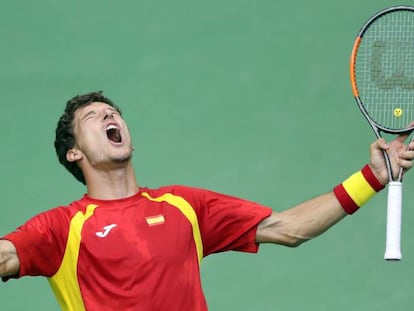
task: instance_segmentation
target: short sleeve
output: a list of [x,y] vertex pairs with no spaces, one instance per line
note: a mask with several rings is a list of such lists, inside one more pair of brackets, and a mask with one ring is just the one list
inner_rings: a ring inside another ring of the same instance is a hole
[[32,218],[14,231],[2,237],[1,239],[9,240],[15,246],[20,266],[18,274],[16,275],[3,278],[4,281],[10,278],[19,278],[26,275],[35,276],[43,276],[50,277],[56,272],[60,265],[64,253],[66,236],[68,231],[68,220],[61,208],[57,208],[38,215]]
[[188,187],[176,188],[177,195],[181,195],[190,201],[197,214],[203,243],[204,256],[214,253],[227,251],[231,250],[235,251],[250,252],[254,253],[258,251],[259,246],[255,241],[258,224],[264,219],[271,215],[272,209],[254,202],[208,190]]

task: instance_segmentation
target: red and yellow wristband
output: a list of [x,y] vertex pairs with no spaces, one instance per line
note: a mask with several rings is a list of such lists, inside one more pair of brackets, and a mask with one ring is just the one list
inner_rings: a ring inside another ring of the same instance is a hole
[[335,187],[333,190],[336,197],[340,203],[345,212],[349,214],[353,214],[374,195],[385,187],[377,178],[374,174],[369,166],[365,165],[361,170],[355,173],[343,182]]

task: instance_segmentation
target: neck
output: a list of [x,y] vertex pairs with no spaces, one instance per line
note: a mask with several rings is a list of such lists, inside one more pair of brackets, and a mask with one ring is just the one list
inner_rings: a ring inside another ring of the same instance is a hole
[[124,198],[135,194],[138,190],[138,185],[132,164],[130,162],[125,166],[108,170],[94,170],[90,171],[85,176],[87,187],[87,192],[90,197],[103,200],[111,200]]

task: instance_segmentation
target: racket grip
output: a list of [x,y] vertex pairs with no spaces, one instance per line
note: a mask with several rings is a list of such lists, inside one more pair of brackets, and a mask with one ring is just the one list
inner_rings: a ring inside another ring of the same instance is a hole
[[386,235],[386,248],[384,258],[386,260],[393,261],[397,261],[401,260],[401,230],[402,208],[402,183],[397,181],[391,181],[388,185],[387,212]]

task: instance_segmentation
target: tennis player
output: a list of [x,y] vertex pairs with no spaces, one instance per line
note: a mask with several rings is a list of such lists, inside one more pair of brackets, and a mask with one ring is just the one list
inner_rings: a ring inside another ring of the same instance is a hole
[[35,216],[0,240],[0,275],[4,281],[29,275],[47,277],[51,287],[62,310],[80,311],[84,310],[205,311],[207,307],[200,280],[200,262],[204,256],[230,250],[256,253],[260,243],[272,243],[294,247],[321,234],[344,217],[356,211],[387,183],[388,178],[382,152],[386,150],[390,154],[393,167],[411,168],[414,157],[414,144],[404,145],[405,136],[400,136],[388,144],[381,138],[370,145],[370,162],[327,193],[281,212],[250,201],[202,189],[177,185],[151,189],[138,185],[131,160],[133,149],[132,137],[118,107],[99,91],[74,97],[67,102],[66,109],[57,124],[55,146],[59,160],[77,180],[85,184],[87,192],[84,196],[68,205],[54,208]]

